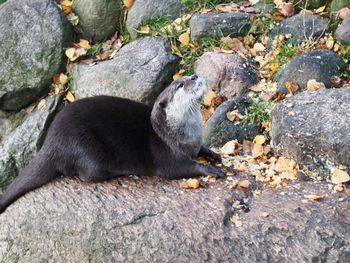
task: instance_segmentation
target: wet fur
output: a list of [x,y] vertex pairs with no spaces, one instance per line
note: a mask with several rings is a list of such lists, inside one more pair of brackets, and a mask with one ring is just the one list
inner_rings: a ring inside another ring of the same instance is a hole
[[[37,155],[12,183],[0,198],[0,213],[4,211],[10,204],[29,191],[37,188],[53,180],[59,176],[76,176],[87,182],[98,182],[108,180],[119,176],[132,174],[139,175],[158,175],[170,179],[183,178],[209,174],[216,176],[225,176],[217,167],[200,165],[194,159],[199,155],[207,156],[218,161],[221,157],[200,145],[201,124],[198,124],[199,119],[199,105],[190,105],[190,111],[183,111],[183,121],[175,123],[173,118],[167,119],[167,112],[177,90],[178,81],[171,84],[159,97],[155,103],[153,109],[143,104],[126,99],[106,96],[101,96],[79,100],[67,106],[57,115],[49,129],[44,143]],[[182,80],[187,88],[187,96],[193,96],[193,103],[198,103],[201,94],[192,94],[190,89],[197,86],[198,82],[192,81],[187,77]]]

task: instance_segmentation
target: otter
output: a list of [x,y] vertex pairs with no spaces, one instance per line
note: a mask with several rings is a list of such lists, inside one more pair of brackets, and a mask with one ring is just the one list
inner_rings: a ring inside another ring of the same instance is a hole
[[9,205],[28,192],[42,186],[60,176],[75,176],[86,182],[99,182],[125,175],[155,175],[170,179],[177,179],[208,175],[215,177],[224,177],[225,173],[213,165],[204,165],[197,162],[196,157],[201,156],[217,162],[221,161],[220,155],[201,145],[202,123],[200,108],[200,103],[206,90],[206,86],[200,77],[193,75],[184,77],[171,83],[158,97],[155,102],[153,108],[141,103],[127,99],[108,96],[100,96],[78,100],[66,106],[62,111],[57,114],[49,128],[42,147],[37,154],[8,187],[0,199],[0,213],[4,212]]

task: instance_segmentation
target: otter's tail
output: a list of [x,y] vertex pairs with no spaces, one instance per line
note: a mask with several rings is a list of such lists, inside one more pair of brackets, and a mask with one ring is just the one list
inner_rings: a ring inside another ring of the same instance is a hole
[[50,161],[51,158],[49,158],[42,153],[44,151],[39,151],[35,158],[31,160],[29,164],[23,169],[15,179],[8,187],[2,195],[0,195],[0,214],[5,211],[7,207],[19,198],[28,192],[37,188],[51,181],[57,177],[57,172],[53,165]]

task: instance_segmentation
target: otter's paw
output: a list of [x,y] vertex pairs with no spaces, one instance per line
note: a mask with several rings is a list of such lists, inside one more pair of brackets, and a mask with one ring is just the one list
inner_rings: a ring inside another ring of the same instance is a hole
[[222,178],[226,177],[226,172],[222,171],[221,169],[214,166],[206,166],[206,173],[211,176],[217,178]]

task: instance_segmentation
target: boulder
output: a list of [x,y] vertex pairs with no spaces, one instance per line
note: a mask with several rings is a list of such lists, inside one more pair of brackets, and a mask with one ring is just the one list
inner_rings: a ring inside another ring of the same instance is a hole
[[99,95],[107,95],[123,97],[139,101],[151,105],[159,94],[172,80],[172,76],[176,73],[178,65],[178,59],[172,55],[169,43],[164,38],[152,38],[148,37],[133,42],[123,47],[114,59],[101,62],[92,66],[79,63],[73,70],[73,80],[72,85],[77,99]]
[[166,0],[168,1],[160,0],[136,0],[133,5],[131,9],[129,10],[128,15],[126,22],[126,27],[128,31],[133,39],[137,38],[138,34],[136,30],[137,30],[143,25],[147,24],[148,21],[154,18],[165,18],[171,20],[173,20],[180,16],[181,14],[182,5],[180,0]]
[[289,39],[291,44],[296,45],[305,42],[313,38],[316,38],[323,34],[328,28],[330,23],[329,19],[316,15],[304,12],[300,12],[299,14],[293,16],[286,19],[281,22],[281,24],[273,29],[270,34],[270,39],[274,39],[277,35],[290,35]]
[[331,163],[344,165],[350,168],[350,136],[349,132],[350,126],[350,88],[344,88],[342,89],[332,89],[314,92],[305,91],[289,98],[278,104],[276,108],[272,111],[272,137],[274,148],[277,153],[293,159],[302,165],[312,168],[316,168],[320,165],[326,167]]
[[61,104],[61,101],[59,97],[50,97],[45,99],[45,104],[40,110],[38,109],[29,114],[24,110],[14,115],[8,116],[2,122],[6,124],[3,127],[4,136],[0,142],[0,189],[7,185],[17,174],[19,170],[25,166],[41,147],[47,130],[55,115],[60,108]]
[[260,79],[257,75],[256,71],[248,60],[242,58],[237,54],[228,54],[211,52],[207,52],[200,57],[194,64],[194,70],[196,74],[204,78],[209,88],[218,92],[218,94],[225,96],[230,99],[236,96],[244,95],[248,92],[250,87],[258,83]]
[[339,11],[342,8],[348,6],[350,6],[350,0],[332,0],[331,3],[331,13],[335,13]]
[[75,13],[79,18],[79,27],[81,28],[83,36],[87,39],[91,39],[98,42],[105,40],[111,37],[118,29],[120,25],[122,17],[122,10],[121,1],[111,0],[74,0],[73,4],[73,8]]
[[246,110],[251,104],[249,100],[243,97],[239,97],[235,99],[227,101],[222,104],[216,109],[214,113],[211,117],[206,123],[204,127],[203,134],[203,144],[207,146],[220,146],[231,140],[237,139],[241,144],[246,139],[252,141],[255,136],[259,134],[259,126],[255,123],[249,124],[251,123],[236,122],[232,122],[227,118],[226,114],[234,109],[238,109],[238,112],[243,115],[245,114]]
[[229,36],[233,37],[246,35],[250,29],[251,23],[250,19],[251,15],[243,13],[211,13],[205,14],[197,13],[190,19],[191,39],[194,42],[199,42],[208,38],[220,38],[224,36]]
[[345,44],[350,45],[350,17],[347,17],[338,27],[335,32],[335,35],[337,39],[341,42]]
[[[259,197],[252,197],[251,193],[230,189],[219,181],[210,183],[208,187],[195,190],[181,189],[178,181],[164,181],[157,178],[122,178],[109,182],[90,185],[78,181],[65,179],[54,182],[26,195],[13,204],[0,217],[0,261],[5,262],[186,262],[230,262],[234,263],[257,262],[322,262],[326,259],[332,262],[346,262],[350,255],[350,202],[344,193],[334,193],[329,190],[326,184],[305,182],[297,183],[277,189],[265,189]],[[305,194],[315,193],[326,196],[321,202],[310,201],[305,204]],[[237,200],[243,200],[248,207],[245,211],[233,209],[233,203]],[[243,223],[237,227],[230,220],[233,214],[239,216]]]
[[58,72],[64,60],[64,48],[69,45],[71,33],[69,24],[59,7],[51,0],[26,0],[20,1],[10,0],[0,6],[0,109],[7,110],[18,110],[28,105],[50,90],[50,83],[53,75]]
[[320,50],[312,51],[305,53],[295,57],[282,68],[278,71],[274,78],[275,81],[278,82],[278,89],[281,94],[287,94],[286,82],[291,81],[299,86],[299,90],[297,91],[305,90],[307,86],[307,82],[312,79],[314,79],[318,82],[323,82],[327,88],[332,87],[331,78],[333,76],[339,76],[342,70],[346,69],[346,65],[342,58],[332,51],[324,49],[325,50]]

